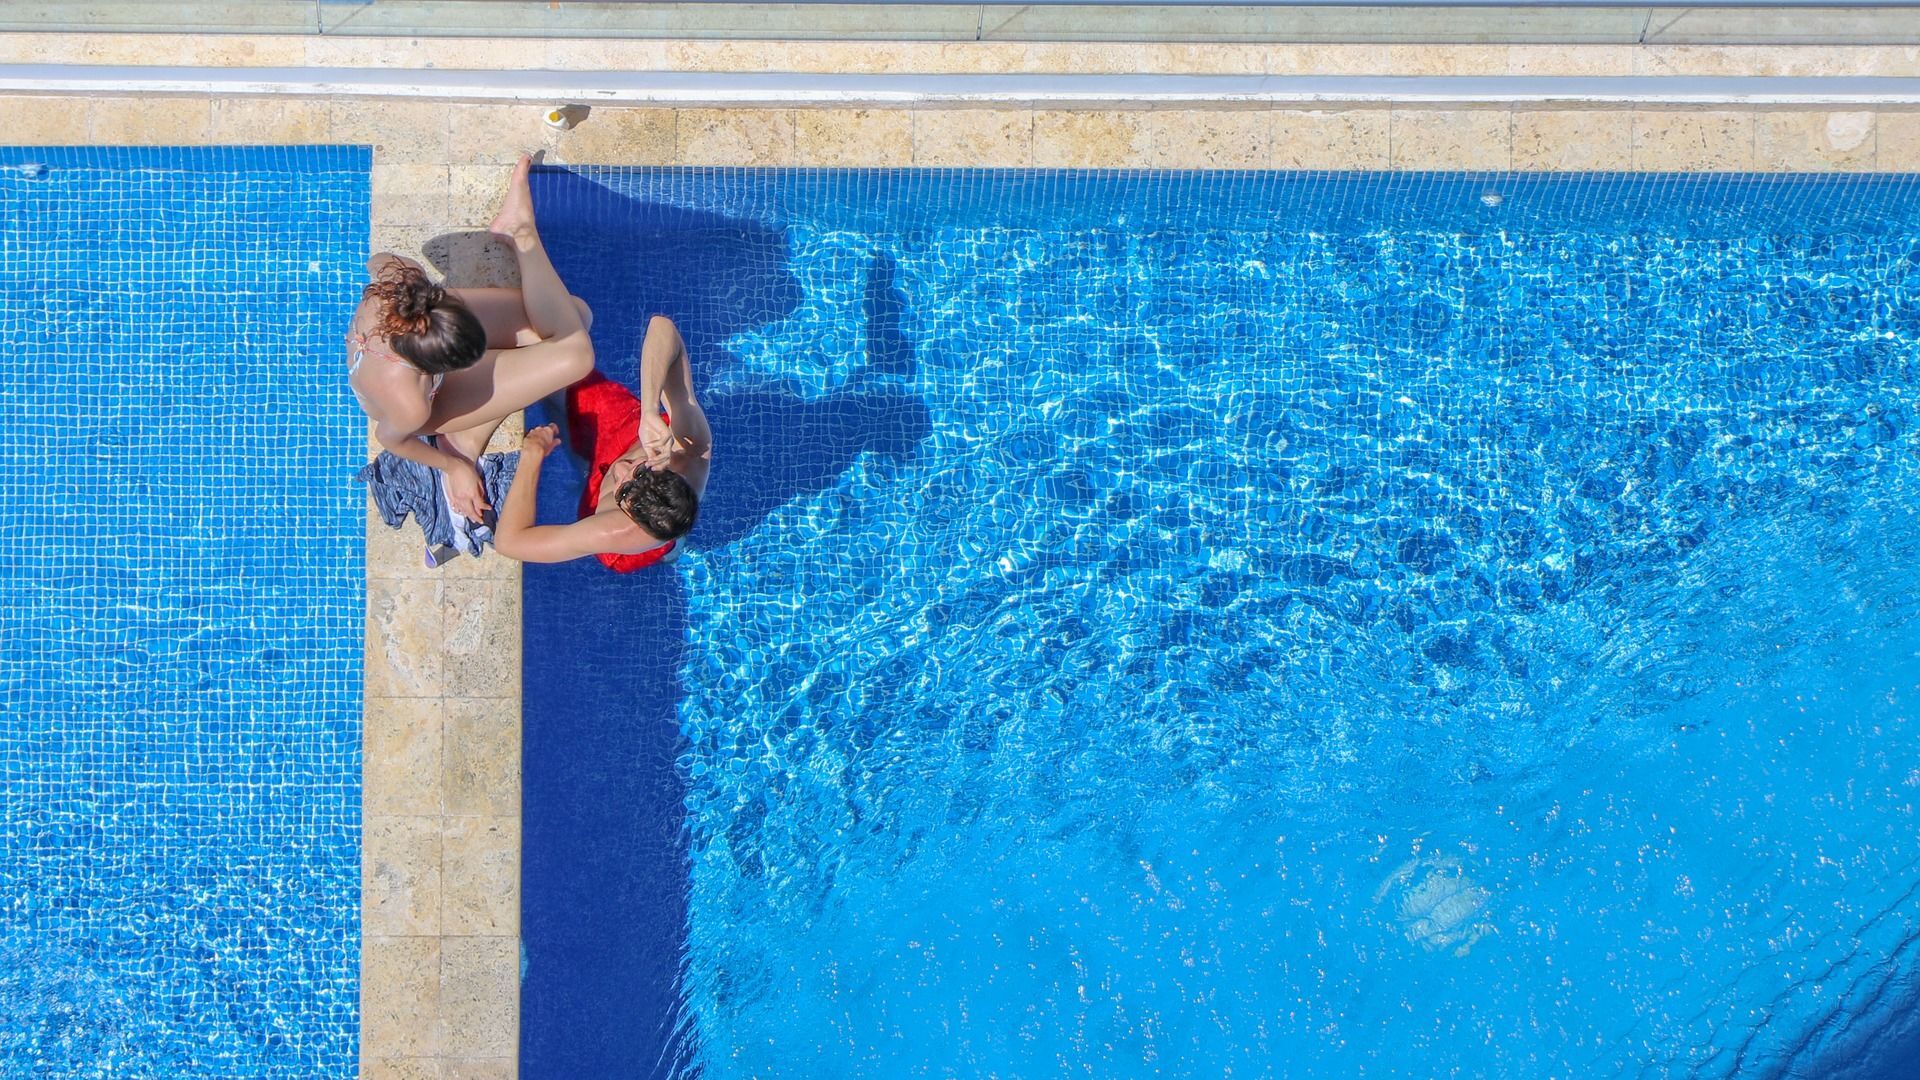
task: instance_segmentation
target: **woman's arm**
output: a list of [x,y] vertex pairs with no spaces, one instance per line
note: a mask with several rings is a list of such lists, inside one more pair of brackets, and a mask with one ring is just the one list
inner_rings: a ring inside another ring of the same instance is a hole
[[518,468],[494,527],[494,545],[499,554],[525,562],[548,563],[565,561],[594,553],[596,536],[580,522],[557,526],[534,525],[540,471],[546,457],[556,443],[557,431],[550,423],[526,433]]
[[440,471],[445,485],[449,504],[457,512],[471,520],[480,521],[491,508],[487,501],[485,487],[475,463],[418,437],[419,429],[427,420],[426,402],[410,403],[397,411],[389,409],[388,418],[375,422],[375,437],[381,446],[398,456]]

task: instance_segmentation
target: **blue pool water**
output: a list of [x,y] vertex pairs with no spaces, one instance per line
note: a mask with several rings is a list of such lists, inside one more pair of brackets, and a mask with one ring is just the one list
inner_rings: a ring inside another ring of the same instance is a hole
[[82,150],[0,148],[0,702],[0,1074],[10,1078],[322,1077],[354,1074],[358,1033],[360,732],[364,493],[350,479],[365,438],[340,377],[339,334],[354,300],[367,242],[369,154],[363,149]]
[[718,440],[712,492],[681,568],[612,585],[598,567],[529,571],[527,883],[526,1076],[561,1076],[584,1060],[625,1061],[632,1075],[768,1076],[1041,1075],[1879,1076],[1913,1064],[1920,789],[1916,403],[1920,377],[1920,201],[1915,178],[579,170],[536,174],[536,199],[562,274],[595,306],[602,366],[628,381],[645,316],[665,310],[687,331]]

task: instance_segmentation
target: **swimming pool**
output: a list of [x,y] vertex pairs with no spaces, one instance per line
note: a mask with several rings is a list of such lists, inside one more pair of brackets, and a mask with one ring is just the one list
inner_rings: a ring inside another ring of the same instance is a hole
[[364,495],[350,479],[365,436],[338,376],[339,338],[362,274],[368,226],[367,149],[0,149],[0,466],[0,1031],[0,1076],[39,1078],[308,1077],[352,1074],[358,1033],[360,742]]
[[[1914,530],[1916,343],[1920,343],[1920,212],[1914,177],[582,170],[535,175],[544,231],[562,272],[595,307],[602,365],[628,381],[646,314],[665,310],[687,331],[717,435],[715,478],[690,557],[562,626],[607,576],[529,569],[526,1076],[563,1075],[564,919],[594,905],[538,817],[584,780],[609,836],[644,837],[596,864],[617,889],[594,925],[614,927],[663,859],[687,863],[679,893],[635,907],[610,965],[679,973],[620,1054],[722,1076],[1061,1075],[1876,1075],[1912,1054],[1913,921],[1920,916]],[[574,685],[598,666],[625,681],[589,715],[542,721],[541,686]],[[591,730],[594,765],[569,764],[554,732]],[[631,818],[677,802],[685,833]]]

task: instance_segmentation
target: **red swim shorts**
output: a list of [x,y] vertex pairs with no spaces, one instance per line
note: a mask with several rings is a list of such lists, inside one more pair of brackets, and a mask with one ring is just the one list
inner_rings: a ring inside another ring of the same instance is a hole
[[[569,437],[590,466],[578,511],[581,520],[595,514],[599,487],[612,463],[632,447],[638,438],[641,403],[626,386],[610,380],[597,370],[567,390]],[[594,556],[610,569],[623,574],[647,567],[664,560],[678,546],[675,540],[638,554],[601,553]]]

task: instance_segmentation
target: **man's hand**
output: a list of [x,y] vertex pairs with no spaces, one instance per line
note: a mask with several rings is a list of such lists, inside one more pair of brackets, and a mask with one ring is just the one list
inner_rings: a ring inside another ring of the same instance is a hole
[[523,456],[530,454],[537,457],[542,457],[558,445],[558,437],[557,426],[553,424],[545,424],[527,431],[523,440]]
[[671,427],[656,412],[646,412],[641,420],[639,436],[644,455],[644,464],[651,469],[664,468],[670,459],[675,444]]
[[650,469],[657,470],[669,467],[673,455],[677,452],[691,449],[693,444],[690,438],[677,436],[669,425],[656,414],[651,414],[644,417],[641,423],[640,439],[644,454],[643,464]]
[[444,482],[449,504],[454,511],[473,521],[482,521],[490,509],[478,469],[473,463],[462,459],[457,459],[454,464],[444,470]]

